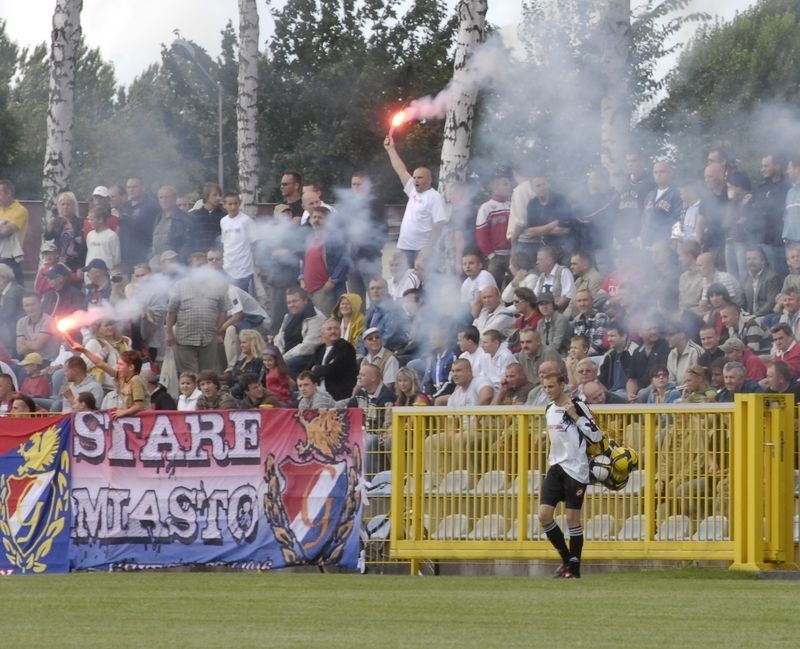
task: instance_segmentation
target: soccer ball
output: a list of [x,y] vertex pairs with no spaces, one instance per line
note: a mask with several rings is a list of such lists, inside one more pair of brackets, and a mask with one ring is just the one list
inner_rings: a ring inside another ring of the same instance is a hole
[[612,473],[612,463],[611,458],[607,455],[602,454],[591,458],[589,463],[590,467],[590,475],[593,483],[603,483],[608,480]]
[[635,469],[638,465],[638,456],[634,450],[623,446],[617,446],[611,449],[610,456],[610,476],[604,481],[604,485],[612,490],[618,490],[624,487],[627,483],[631,471]]

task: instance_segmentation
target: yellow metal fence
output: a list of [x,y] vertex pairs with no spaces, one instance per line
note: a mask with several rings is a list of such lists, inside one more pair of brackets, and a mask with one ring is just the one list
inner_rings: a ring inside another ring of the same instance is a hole
[[[793,399],[786,395],[744,395],[734,404],[593,407],[598,423],[612,438],[638,451],[639,465],[624,489],[615,492],[596,485],[588,487],[584,507],[585,558],[592,560],[721,560],[743,569],[794,567],[798,454]],[[423,561],[509,559],[557,559],[539,525],[537,515],[541,485],[547,469],[548,445],[542,408],[485,408],[470,410],[414,407],[393,409],[391,435],[383,434],[373,453],[384,456],[366,464],[387,469],[367,476],[373,484],[365,517],[371,561],[408,560],[416,573]],[[564,526],[560,510],[556,518]]]

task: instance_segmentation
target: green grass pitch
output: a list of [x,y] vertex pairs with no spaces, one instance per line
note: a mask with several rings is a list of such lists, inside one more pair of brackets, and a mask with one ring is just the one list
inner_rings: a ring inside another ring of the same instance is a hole
[[256,648],[414,648],[503,649],[512,647],[663,648],[761,648],[800,647],[800,581],[765,581],[718,569],[677,569],[588,574],[583,580],[566,581],[543,577],[427,577],[293,573],[102,573],[0,578],[0,648],[9,649],[40,647],[121,648]]

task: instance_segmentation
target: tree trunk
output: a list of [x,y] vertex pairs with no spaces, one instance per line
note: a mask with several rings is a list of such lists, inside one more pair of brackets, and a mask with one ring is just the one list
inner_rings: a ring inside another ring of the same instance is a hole
[[448,182],[464,181],[470,154],[475,108],[478,92],[477,84],[471,79],[468,70],[468,64],[476,49],[485,40],[485,20],[487,9],[487,0],[460,0],[456,10],[459,20],[459,27],[454,62],[451,104],[447,111],[441,157],[439,184],[439,191],[444,193]]
[[604,84],[604,91],[600,104],[602,161],[609,172],[613,186],[619,190],[624,184],[627,176],[625,159],[629,146],[631,107],[628,74],[631,47],[630,0],[604,0],[603,13],[599,25],[601,42],[603,46],[600,63]]
[[259,19],[256,0],[239,0],[240,27],[239,32],[239,58],[237,108],[237,148],[239,179],[239,190],[241,197],[243,211],[253,216],[257,214],[256,201],[256,193],[258,181],[257,118],[258,57]]
[[53,17],[53,26],[51,38],[49,100],[46,129],[47,135],[43,175],[43,195],[46,214],[55,206],[58,194],[69,187],[73,154],[74,96],[76,57],[81,35],[80,16],[82,8],[82,0],[57,0]]

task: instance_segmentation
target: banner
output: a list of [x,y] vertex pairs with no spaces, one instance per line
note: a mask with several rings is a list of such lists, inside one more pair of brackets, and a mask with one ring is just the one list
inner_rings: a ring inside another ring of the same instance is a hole
[[70,479],[70,461],[68,449],[70,418],[62,416],[50,417],[3,417],[0,421],[0,558],[0,574],[55,572],[68,571],[70,515],[69,489]]
[[73,513],[70,556],[71,568],[132,569],[187,564],[211,564],[257,569],[269,569],[306,564],[334,564],[356,570],[360,541],[364,435],[361,410],[310,410],[267,409],[247,411],[144,412],[139,416],[112,421],[106,412],[74,413],[71,452],[73,460],[72,491]]

